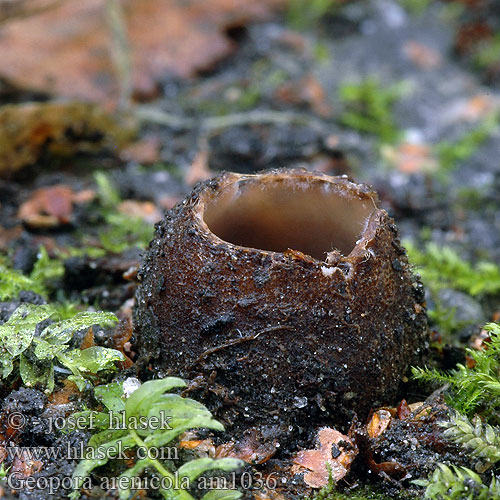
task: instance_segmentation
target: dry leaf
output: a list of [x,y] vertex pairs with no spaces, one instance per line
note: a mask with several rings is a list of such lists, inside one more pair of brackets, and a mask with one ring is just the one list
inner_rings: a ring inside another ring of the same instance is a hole
[[413,41],[405,43],[404,49],[405,53],[410,60],[418,66],[425,69],[432,69],[440,65],[442,61],[442,57],[440,53],[429,47],[420,43]]
[[133,364],[133,362],[128,355],[131,354],[130,348],[130,339],[132,338],[133,330],[133,326],[131,317],[125,317],[120,320],[117,326],[113,335],[113,347],[121,352],[125,356],[125,360],[119,363],[120,367],[124,369],[130,368]]
[[469,345],[472,349],[480,351],[484,351],[488,349],[488,344],[490,341],[490,332],[482,328],[479,333],[473,335],[469,341]]
[[296,31],[288,29],[280,31],[279,40],[282,45],[295,51],[299,53],[303,53],[307,47],[307,39],[301,34]]
[[12,228],[6,229],[0,225],[0,249],[5,249],[9,243],[19,238],[23,231],[23,226],[19,225]]
[[391,422],[392,416],[390,411],[383,409],[379,409],[374,412],[367,426],[367,433],[370,438],[374,438],[382,435],[389,426]]
[[28,226],[34,228],[47,228],[56,227],[62,224],[67,224],[71,222],[73,210],[73,204],[78,203],[91,201],[94,196],[93,191],[87,190],[75,193],[70,186],[62,185],[53,186],[36,190],[32,193],[30,198],[21,205],[18,212],[18,217]]
[[[411,412],[415,414],[417,417],[422,414],[422,410],[428,408],[425,404],[424,402],[414,402],[416,403],[411,403],[409,406]],[[417,415],[417,410],[421,410],[418,413]]]
[[267,462],[277,451],[277,442],[265,439],[257,429],[252,429],[245,433],[243,438],[237,442],[232,441],[218,446],[215,454],[216,458],[231,457],[240,459],[250,464],[261,464]]
[[11,474],[15,477],[20,479],[29,477],[41,470],[43,466],[42,462],[33,458],[28,450],[20,448],[19,450],[19,454],[14,458],[12,466],[9,471],[9,474]]
[[0,23],[12,18],[25,17],[53,8],[57,4],[61,3],[62,0],[0,0]]
[[487,23],[482,20],[468,22],[462,25],[457,32],[454,43],[455,49],[460,55],[466,55],[475,50],[478,44],[484,41],[491,39],[492,35],[492,29]]
[[162,197],[161,197],[158,203],[163,209],[168,210],[169,210],[174,207],[175,203],[176,204],[183,199],[179,196],[173,195],[166,195]]
[[95,341],[94,336],[93,329],[91,326],[87,331],[80,345],[80,349],[82,350],[95,346]]
[[424,171],[432,171],[436,169],[438,165],[436,160],[432,155],[432,150],[430,146],[423,144],[405,142],[397,147],[387,146],[383,147],[382,152],[385,158],[393,164],[399,171],[409,174]]
[[400,403],[397,407],[397,417],[401,420],[405,420],[411,416],[412,411],[410,407],[405,399],[402,399]]
[[460,100],[451,108],[449,121],[454,123],[458,121],[476,122],[487,117],[500,109],[500,98],[489,95],[483,94],[478,94],[469,99]]
[[162,214],[152,202],[147,201],[143,202],[135,200],[126,200],[117,205],[117,210],[121,213],[128,216],[142,219],[149,224],[153,224],[157,222],[162,218]]
[[159,161],[160,157],[161,143],[161,138],[151,136],[140,140],[123,149],[120,154],[120,158],[125,161],[134,161],[143,165],[151,165]]
[[72,397],[79,394],[79,390],[75,383],[66,379],[63,382],[64,385],[62,389],[56,391],[49,395],[48,399],[51,405],[55,406],[59,406],[69,404]]
[[328,101],[324,89],[318,80],[313,75],[309,75],[296,82],[288,82],[278,88],[275,93],[276,97],[281,100],[294,104],[305,104],[311,107],[314,112],[323,117],[330,117],[332,113],[332,107]]
[[331,428],[321,428],[318,434],[319,449],[300,451],[293,459],[293,463],[309,471],[304,476],[304,482],[313,488],[320,488],[328,484],[329,478],[328,464],[330,465],[332,476],[335,481],[339,481],[347,474],[354,459],[358,453],[357,447],[350,438]]
[[6,176],[28,165],[34,164],[42,154],[49,153],[56,155],[71,155],[79,151],[96,152],[105,149],[111,150],[120,147],[127,142],[133,134],[133,125],[122,119],[119,126],[117,121],[97,106],[84,103],[32,103],[4,106],[0,108],[0,177]]
[[208,153],[205,149],[198,152],[198,153],[192,163],[186,175],[185,182],[190,186],[194,186],[197,182],[209,179],[213,176],[213,172],[209,169],[208,164]]
[[[0,76],[16,86],[68,97],[107,102],[116,100],[118,90],[110,55],[111,40],[105,12],[105,0],[65,0],[54,8],[24,19],[12,20],[0,28],[0,59],[2,63]],[[285,4],[285,0],[192,0],[188,1],[168,0],[123,0],[131,48],[133,86],[138,94],[152,94],[159,80],[169,74],[186,77],[209,67],[232,51],[234,44],[225,33],[226,28],[269,17],[275,7]]]
[[179,446],[184,449],[190,450],[194,450],[198,457],[209,457],[213,458],[215,455],[215,446],[211,438],[206,439],[202,440],[197,439],[185,440],[180,441]]

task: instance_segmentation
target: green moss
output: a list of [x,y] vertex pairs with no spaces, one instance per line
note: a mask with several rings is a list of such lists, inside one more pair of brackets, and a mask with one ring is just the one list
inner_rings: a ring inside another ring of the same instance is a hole
[[435,307],[428,311],[428,315],[444,339],[448,342],[453,343],[453,334],[472,322],[460,321],[456,319],[456,309],[443,307],[439,297],[439,291],[446,288],[453,289],[476,297],[493,296],[500,295],[500,269],[495,263],[485,260],[479,260],[473,264],[461,258],[456,251],[449,247],[440,247],[433,243],[427,243],[422,251],[414,245],[408,241],[404,243],[411,263],[415,266],[415,270],[419,273],[425,286],[429,289]]
[[338,0],[288,0],[287,19],[287,23],[292,29],[301,30],[313,29],[325,15],[337,11],[341,4]]
[[370,486],[363,486],[351,489],[348,491],[342,491],[337,488],[337,482],[333,479],[330,466],[327,464],[329,471],[329,480],[327,485],[322,488],[305,500],[345,500],[349,499],[358,500],[390,500],[387,496],[378,492]]
[[451,288],[468,293],[473,296],[488,295],[500,295],[500,269],[495,263],[484,260],[471,264],[460,257],[456,251],[449,247],[440,247],[433,243],[428,243],[422,251],[415,246],[406,240],[405,245],[411,262],[421,276],[424,283],[433,293],[443,288]]
[[[119,498],[126,500],[134,494],[127,485],[127,479],[139,477],[148,470],[166,481],[159,483],[158,493],[170,500],[195,500],[193,491],[197,488],[196,480],[205,473],[213,470],[230,471],[243,467],[243,461],[235,458],[212,459],[207,457],[192,460],[182,464],[169,460],[158,459],[160,449],[175,441],[186,431],[199,428],[224,431],[223,425],[214,419],[205,406],[193,400],[169,392],[173,389],[186,387],[186,383],[178,378],[170,377],[164,379],[148,381],[125,398],[122,384],[116,383],[96,388],[96,396],[107,408],[107,412],[87,411],[74,415],[88,420],[89,427],[99,431],[92,436],[88,444],[89,451],[106,451],[99,458],[86,458],[79,463],[73,474],[76,487],[70,497],[75,500],[80,497],[80,489],[93,470],[104,465],[110,461],[116,460],[120,467],[120,449],[127,450],[129,455],[134,462],[133,466],[124,470],[117,481]],[[242,496],[240,491],[228,489],[226,490],[214,490],[204,494],[201,500],[236,500]],[[168,418],[168,423],[161,426],[148,424],[156,421],[164,421],[164,415]],[[121,429],[116,429],[116,421],[126,423]],[[143,422],[143,426],[137,427],[137,422]]]
[[416,484],[425,487],[425,491],[424,498],[434,500],[498,500],[500,497],[500,483],[497,478],[492,477],[489,484],[484,484],[482,478],[475,472],[470,469],[463,467],[458,467],[453,465],[450,467],[444,464],[440,464],[429,479],[413,481]]
[[97,171],[94,175],[94,179],[97,185],[97,192],[100,203],[103,208],[112,209],[116,209],[117,205],[122,201],[119,193],[108,175],[103,172]]
[[65,247],[64,250],[60,252],[60,258],[64,259],[68,257],[79,257],[88,256],[92,258],[98,258],[107,254],[105,249],[93,246],[83,246],[77,247],[73,246]]
[[2,264],[0,261],[0,300],[2,301],[14,299],[22,291],[31,291],[40,295],[45,298],[48,298],[50,292],[54,289],[57,282],[64,274],[64,269],[63,262],[58,259],[50,259],[44,246],[40,248],[37,260],[32,271],[28,277],[19,271],[13,269],[9,266],[8,259],[4,258]]
[[142,218],[130,216],[116,212],[109,212],[105,214],[106,227],[99,231],[99,237],[102,247],[106,250],[113,253],[119,253],[134,247],[145,248],[153,238],[154,229],[153,224],[146,223]]
[[464,186],[458,189],[456,193],[456,200],[454,204],[457,208],[461,207],[471,211],[476,211],[483,210],[486,208],[490,208],[496,209],[496,204],[486,199],[486,190],[477,188]]
[[481,43],[474,53],[473,60],[477,67],[482,70],[487,69],[492,66],[500,64],[500,33],[496,33],[492,38]]
[[[472,463],[476,462],[482,472],[490,469],[497,470],[497,465],[500,460],[500,391],[500,325],[493,323],[484,326],[490,333],[490,339],[485,350],[467,349],[467,354],[472,362],[465,365],[458,364],[456,369],[449,372],[427,368],[412,368],[414,378],[436,385],[446,385],[445,397],[447,404],[458,411],[451,414],[450,420],[441,424],[444,429],[443,437],[455,443],[461,445]],[[500,482],[493,476],[486,485],[481,476],[467,468],[440,464],[431,477],[425,480],[414,481],[415,484],[425,487],[425,498],[436,500],[469,499],[487,500],[500,498]]]
[[344,125],[365,133],[373,134],[379,137],[382,142],[393,143],[400,137],[400,133],[393,117],[392,109],[395,102],[405,94],[408,85],[402,83],[386,87],[374,78],[369,78],[358,84],[344,84],[339,91],[340,98],[346,108],[341,117],[341,121]]
[[[335,482],[330,482],[329,484],[320,490],[308,500],[391,500],[391,497],[379,492],[375,488],[368,486],[363,486],[351,489],[347,491],[337,491],[335,488]],[[404,498],[403,494],[400,498]]]
[[315,60],[320,64],[329,64],[332,59],[332,55],[329,47],[326,42],[318,41],[314,45],[313,49]]
[[255,109],[259,103],[266,99],[272,99],[275,90],[289,79],[289,74],[282,69],[276,69],[267,58],[262,58],[257,60],[251,65],[245,78],[234,81],[225,87],[218,90],[215,95],[203,96],[195,96],[189,95],[185,96],[185,106],[194,113],[199,114],[200,112],[212,116],[223,116],[232,113],[242,112]]
[[454,334],[472,322],[462,321],[456,320],[456,308],[447,308],[443,307],[439,298],[434,296],[433,299],[436,306],[428,311],[428,315],[432,322],[445,340],[450,343],[452,343],[453,334]]
[[0,357],[1,379],[19,377],[27,387],[42,386],[49,393],[53,391],[55,382],[54,371],[55,366],[64,366],[72,381],[82,390],[86,385],[86,380],[102,370],[111,370],[115,368],[114,361],[124,361],[124,355],[117,350],[94,346],[83,350],[70,348],[70,342],[75,332],[89,329],[94,325],[104,325],[117,321],[117,317],[112,313],[102,312],[79,312],[66,319],[60,317],[56,308],[50,305],[38,305],[23,303],[13,312],[8,321],[0,326]]
[[487,349],[479,350],[467,348],[466,352],[473,363],[466,365],[459,364],[456,369],[446,372],[431,368],[413,368],[412,373],[416,379],[435,384],[448,385],[449,389],[446,395],[448,404],[464,415],[471,416],[475,413],[479,413],[491,423],[496,425],[500,423],[500,325],[493,323],[484,326],[490,333],[490,339],[487,345]]
[[439,163],[439,168],[436,174],[442,181],[446,182],[449,178],[449,174],[462,163],[471,157],[486,140],[490,137],[492,133],[498,126],[498,114],[493,114],[481,122],[479,126],[464,135],[456,141],[443,141],[434,147]]
[[483,469],[489,468],[500,461],[500,429],[496,426],[485,423],[478,416],[474,417],[472,421],[466,416],[459,413],[454,413],[451,417],[450,421],[442,423],[441,426],[445,428],[444,435],[445,438],[460,445],[468,451],[471,456],[484,460]]
[[420,16],[424,14],[429,7],[433,0],[398,0],[402,7],[406,9],[411,15]]
[[104,250],[114,253],[119,253],[133,247],[144,248],[148,245],[153,236],[154,230],[153,224],[148,224],[141,218],[128,215],[119,212],[117,208],[122,200],[118,191],[108,176],[102,172],[96,172],[95,177],[98,189],[98,195],[104,227],[99,230],[98,234],[101,245]]

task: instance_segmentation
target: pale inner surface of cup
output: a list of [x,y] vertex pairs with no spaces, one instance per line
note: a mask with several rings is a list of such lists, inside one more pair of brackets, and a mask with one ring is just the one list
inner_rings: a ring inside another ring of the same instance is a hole
[[218,195],[206,203],[203,218],[210,231],[222,240],[239,246],[282,253],[288,249],[297,250],[324,262],[328,252],[336,249],[346,256],[352,251],[361,235],[368,217],[376,208],[372,199],[367,195],[361,199],[357,196],[350,196],[347,187],[320,179],[268,178],[263,180],[255,179],[240,181],[223,187]]

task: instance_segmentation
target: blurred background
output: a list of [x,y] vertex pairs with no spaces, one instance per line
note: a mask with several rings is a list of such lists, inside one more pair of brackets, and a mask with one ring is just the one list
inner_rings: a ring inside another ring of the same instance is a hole
[[413,259],[428,287],[429,303],[437,342],[465,343],[478,327],[499,312],[500,272],[500,163],[499,117],[500,101],[500,3],[494,0],[161,0],[0,0],[0,248],[18,270],[29,274],[42,244],[52,258],[63,260],[65,294],[115,310],[133,297],[133,286],[122,277],[152,236],[153,224],[199,181],[223,170],[249,172],[278,167],[301,167],[334,175],[345,174],[376,187],[383,207],[393,215]]
[[[446,370],[465,365],[449,376],[429,371],[427,378],[455,388],[463,406],[454,406],[471,417],[478,410],[484,420],[498,426],[498,325],[495,344],[484,324],[500,318],[500,0],[0,0],[0,328],[0,362],[4,364],[0,395],[0,476],[21,472],[23,476],[68,477],[75,466],[65,460],[4,462],[6,439],[25,445],[62,446],[58,434],[45,433],[35,417],[57,406],[63,413],[98,403],[88,385],[82,393],[66,379],[69,371],[56,367],[57,391],[47,397],[40,375],[55,370],[43,352],[33,356],[23,369],[14,371],[9,349],[19,355],[18,330],[3,325],[20,304],[49,304],[61,318],[73,318],[78,311],[103,309],[115,313],[121,321],[115,330],[98,326],[72,340],[75,348],[106,347],[120,350],[124,360],[117,378],[135,374],[136,348],[132,319],[138,267],[158,221],[197,184],[224,170],[248,173],[270,168],[293,167],[346,176],[372,185],[379,194],[381,206],[394,217],[411,262],[425,285],[431,332],[430,365]],[[423,401],[430,392],[409,380],[397,408],[374,413],[371,440],[344,485],[347,499],[358,483],[374,477],[394,499],[405,493],[421,496],[423,490],[399,481],[402,463],[407,478],[430,477],[446,491],[440,498],[498,498],[498,479],[481,486],[481,477],[437,469],[437,462],[477,464],[488,476],[500,458],[498,428],[486,427],[485,442],[478,438],[482,425],[458,423],[470,433],[461,441],[476,450],[468,456],[457,445],[455,457],[447,453],[435,418],[420,412],[411,423],[408,402]],[[311,450],[324,474],[336,447],[330,439],[320,450]],[[7,428],[5,415],[13,409],[29,416],[27,429]],[[254,449],[251,434],[249,449],[258,464],[268,461],[280,444]],[[39,334],[39,321],[30,322],[29,342]],[[303,484],[283,477],[283,490]],[[436,390],[437,412],[448,413]],[[289,464],[277,460],[276,469],[287,472]],[[19,498],[45,498],[34,491]],[[0,498],[9,494],[0,481]],[[67,438],[86,442],[88,435]],[[288,490],[273,499],[290,498]]]

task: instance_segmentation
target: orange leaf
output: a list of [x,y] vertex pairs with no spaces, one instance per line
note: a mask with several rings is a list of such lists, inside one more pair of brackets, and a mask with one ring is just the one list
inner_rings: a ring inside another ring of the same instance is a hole
[[[110,52],[111,38],[106,16],[106,0],[64,0],[52,8],[24,19],[14,19],[0,28],[0,58],[2,62],[0,76],[21,87],[69,97],[109,103],[115,101],[118,91]],[[226,28],[241,25],[252,20],[268,18],[275,7],[285,4],[285,0],[192,0],[188,1],[168,0],[123,0],[131,50],[133,86],[137,95],[154,95],[159,80],[169,73],[184,77],[191,76],[199,70],[208,68],[231,52],[234,45],[224,32]]]
[[382,435],[389,426],[391,422],[392,416],[390,411],[383,409],[379,409],[374,412],[367,426],[367,431],[370,438],[374,438]]
[[346,475],[352,463],[358,452],[356,445],[352,442],[350,438],[331,428],[321,428],[318,434],[319,449],[299,451],[293,459],[293,463],[309,470],[304,476],[304,481],[311,487],[316,488],[320,488],[328,484],[329,478],[328,463],[330,467],[333,479],[337,482]]

